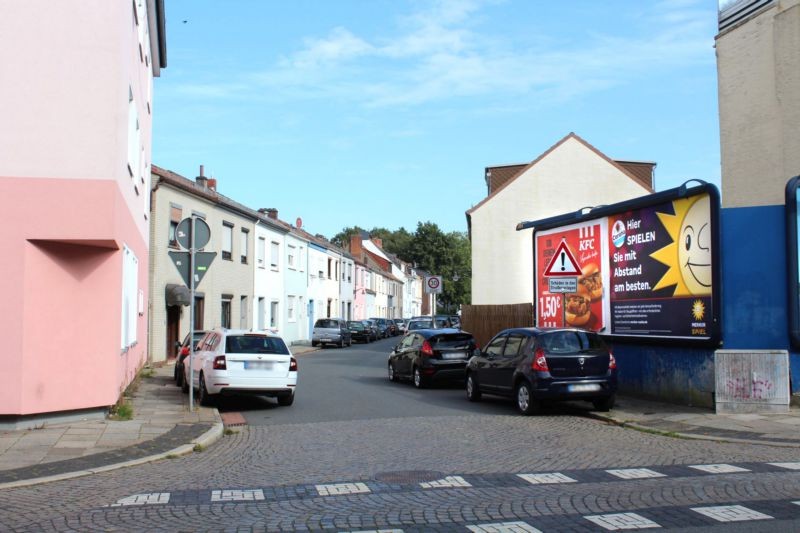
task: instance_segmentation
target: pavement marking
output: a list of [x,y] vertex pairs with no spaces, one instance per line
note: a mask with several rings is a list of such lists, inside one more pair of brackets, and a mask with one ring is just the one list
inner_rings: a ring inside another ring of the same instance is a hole
[[767,463],[770,464],[770,465],[786,469],[793,470],[800,470],[800,462],[786,462],[784,463]]
[[448,476],[443,479],[429,482],[424,482],[420,483],[421,488],[425,489],[428,488],[441,488],[464,487],[472,487],[472,485],[460,476]]
[[542,474],[518,474],[516,475],[532,484],[544,484],[567,483],[578,482],[576,480],[560,473],[546,473]]
[[211,502],[243,501],[259,501],[265,499],[263,490],[259,489],[245,490],[229,489],[231,490],[212,490]]
[[696,512],[721,522],[729,522],[759,520],[770,519],[774,517],[753,510],[740,505],[732,505],[730,506],[696,507],[691,509]]
[[710,464],[706,465],[689,465],[689,467],[698,470],[714,474],[729,473],[745,472],[749,472],[751,470],[744,468],[735,466],[728,464]]
[[363,530],[344,532],[339,533],[404,533],[403,529],[381,529],[379,530]]
[[370,490],[365,483],[342,483],[338,484],[332,484],[316,485],[316,489],[320,496],[339,495],[365,493],[369,493]]
[[480,524],[467,526],[467,528],[474,533],[542,533],[541,531],[531,526],[527,523],[522,521],[516,521],[514,522],[504,522]]
[[584,516],[584,518],[610,531],[635,529],[660,528],[661,526],[655,522],[635,513],[615,513],[611,514]]
[[622,479],[642,479],[649,478],[666,477],[666,475],[646,468],[640,468],[636,469],[618,469],[606,470],[606,472]]
[[169,503],[170,493],[147,493],[143,494],[137,494],[119,499],[115,504],[111,504],[110,507],[144,505],[165,504]]

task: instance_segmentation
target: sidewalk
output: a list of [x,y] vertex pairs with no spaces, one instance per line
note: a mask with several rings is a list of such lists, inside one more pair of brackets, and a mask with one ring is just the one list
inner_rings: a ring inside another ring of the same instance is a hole
[[[128,421],[90,420],[51,425],[35,430],[0,431],[0,489],[71,478],[190,453],[198,446],[207,447],[223,435],[223,421],[216,409],[196,406],[192,413],[188,408],[188,395],[183,394],[172,379],[173,365],[154,368],[154,375],[143,379],[133,398],[133,419]],[[609,413],[592,412],[590,416],[626,427],[674,436],[732,442],[741,442],[800,448],[800,409],[794,407],[789,414],[716,414],[711,410],[660,403],[622,396],[618,397],[616,407]],[[317,350],[308,346],[291,346],[295,356]]]

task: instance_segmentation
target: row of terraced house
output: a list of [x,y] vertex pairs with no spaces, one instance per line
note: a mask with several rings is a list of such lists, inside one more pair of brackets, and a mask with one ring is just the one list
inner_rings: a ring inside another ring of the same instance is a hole
[[200,176],[192,180],[153,165],[151,179],[148,353],[152,362],[160,362],[174,356],[176,343],[182,340],[190,328],[190,293],[168,253],[181,250],[176,234],[179,222],[188,217],[200,217],[209,225],[211,237],[204,249],[217,254],[194,294],[194,329],[201,330],[220,327],[276,331],[289,343],[309,342],[314,322],[317,318],[336,317],[353,320],[375,317],[397,318],[414,316],[427,311],[422,291],[424,273],[382,249],[382,242],[367,235],[353,235],[345,249],[305,230],[299,218],[294,225],[281,220],[275,208],[252,209],[218,193],[216,179],[205,177],[201,166]]

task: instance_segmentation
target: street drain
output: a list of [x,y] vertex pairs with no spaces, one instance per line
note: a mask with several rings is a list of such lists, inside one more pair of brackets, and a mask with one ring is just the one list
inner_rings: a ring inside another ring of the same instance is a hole
[[444,473],[438,471],[416,470],[412,470],[408,471],[401,471],[385,472],[374,475],[374,480],[389,483],[413,483],[426,482],[438,480],[444,478]]

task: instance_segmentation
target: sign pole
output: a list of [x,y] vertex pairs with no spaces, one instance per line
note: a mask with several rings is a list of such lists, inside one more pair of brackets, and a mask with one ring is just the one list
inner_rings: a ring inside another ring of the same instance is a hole
[[189,353],[189,404],[190,412],[194,411],[193,377],[194,341],[194,325],[195,303],[195,279],[194,275],[195,263],[195,227],[196,221],[193,215],[191,221],[190,250],[189,248],[190,262],[189,268],[190,286],[190,326],[189,330],[190,338],[189,342],[190,346]]

